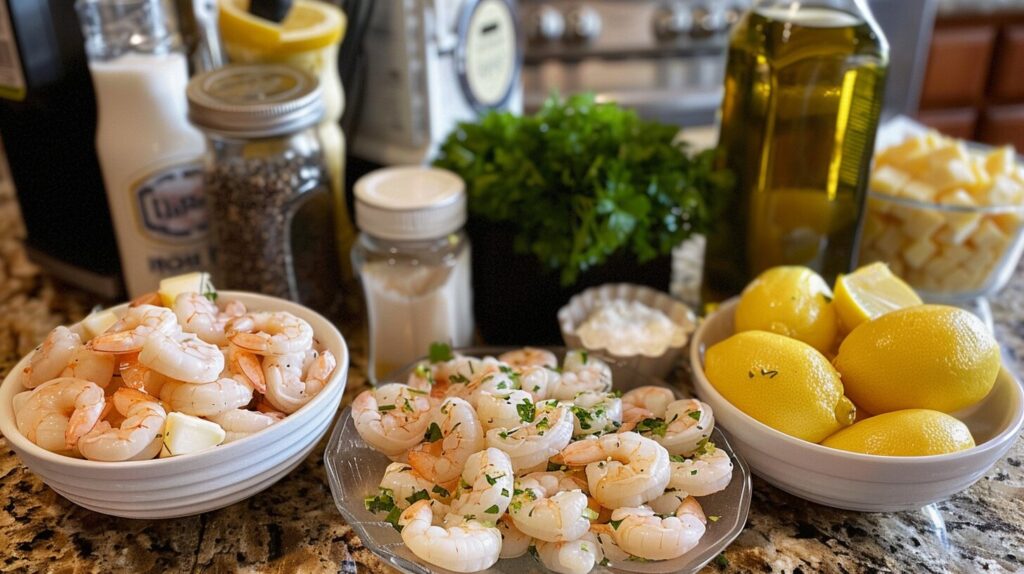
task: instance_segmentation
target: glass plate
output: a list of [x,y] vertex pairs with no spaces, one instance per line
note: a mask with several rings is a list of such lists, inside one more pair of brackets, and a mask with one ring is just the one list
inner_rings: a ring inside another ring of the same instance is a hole
[[[422,561],[404,546],[400,534],[388,523],[364,508],[364,497],[377,494],[380,479],[391,460],[365,444],[354,427],[350,407],[346,407],[335,426],[324,456],[331,490],[339,511],[356,532],[365,546],[399,570],[413,574],[449,573],[449,571]],[[717,494],[698,498],[706,515],[721,517],[716,521],[708,521],[706,532],[696,547],[686,554],[673,560],[650,562],[621,562],[606,566],[596,566],[592,572],[598,574],[631,572],[649,574],[690,573],[697,572],[727,547],[742,531],[747,518],[751,497],[751,482],[749,467],[733,450],[725,433],[716,428],[710,437],[716,446],[728,452],[734,463],[734,476],[729,486]],[[681,392],[659,380],[644,376],[605,357],[600,357],[611,365],[615,388],[624,391],[643,385],[655,385],[668,387],[681,397]],[[489,574],[540,574],[551,572],[529,554],[513,559],[502,559],[485,572]],[[459,349],[459,353],[472,356],[496,356],[513,348],[482,347]],[[386,379],[405,382],[415,363],[390,376]],[[561,360],[565,348],[550,348]]]

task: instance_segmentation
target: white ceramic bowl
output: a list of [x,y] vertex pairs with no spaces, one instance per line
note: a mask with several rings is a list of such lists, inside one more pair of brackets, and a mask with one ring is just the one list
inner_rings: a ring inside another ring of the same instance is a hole
[[717,423],[729,432],[735,449],[746,459],[754,473],[775,486],[802,498],[833,507],[863,511],[895,511],[915,509],[945,499],[977,482],[1005,453],[1017,438],[1024,423],[1024,389],[1004,366],[991,393],[977,405],[953,414],[970,428],[978,446],[968,450],[950,454],[915,457],[890,457],[855,453],[828,448],[792,437],[765,425],[739,410],[728,401],[710,384],[703,371],[703,357],[706,349],[734,334],[734,315],[737,299],[724,304],[703,322],[695,334],[691,348],[691,358],[697,395],[713,407]]
[[[564,342],[568,348],[584,348],[610,357],[634,371],[653,378],[665,378],[673,369],[696,327],[696,317],[690,308],[665,293],[646,286],[624,283],[602,285],[588,289],[572,297],[568,303],[560,309],[557,315]],[[668,346],[662,353],[655,355],[621,355],[608,348],[600,347],[586,347],[576,329],[587,320],[592,313],[608,301],[635,301],[662,312],[677,326],[683,329],[684,337],[680,343]]]
[[[22,390],[17,374],[26,366],[28,357],[22,359],[0,385],[0,431],[25,465],[56,492],[78,505],[105,514],[130,518],[167,518],[192,515],[221,508],[249,497],[271,486],[302,462],[329,428],[337,413],[347,379],[349,359],[346,343],[336,328],[324,317],[298,304],[263,295],[221,290],[221,298],[242,301],[249,309],[287,311],[309,322],[319,342],[335,355],[339,365],[325,388],[307,404],[275,425],[246,438],[199,453],[170,458],[128,462],[99,462],[72,458],[47,451],[26,439],[17,429],[12,404],[13,396]],[[119,305],[114,311],[123,310],[127,305]]]

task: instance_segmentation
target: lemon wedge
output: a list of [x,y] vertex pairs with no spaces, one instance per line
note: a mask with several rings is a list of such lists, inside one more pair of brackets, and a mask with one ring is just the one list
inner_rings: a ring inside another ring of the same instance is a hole
[[159,283],[158,293],[164,306],[172,307],[177,296],[182,293],[199,293],[208,296],[212,301],[216,299],[216,292],[209,273],[203,272],[194,272],[163,279]]
[[210,421],[177,412],[170,412],[167,417],[164,432],[164,446],[171,456],[175,456],[197,452],[219,445],[224,441],[226,434],[222,427]]
[[104,332],[115,323],[118,321],[118,317],[111,310],[100,310],[92,313],[83,320],[82,323],[91,338],[96,336]]
[[833,305],[845,330],[849,332],[862,323],[881,316],[891,311],[922,304],[922,300],[910,286],[891,272],[886,264],[878,262],[860,268],[850,274],[838,276],[836,282]]
[[229,47],[243,47],[267,56],[280,58],[299,53],[334,45],[343,35],[346,23],[344,13],[335,6],[312,0],[297,0],[282,23],[278,24],[248,13],[250,0],[219,0],[219,27],[222,38]]

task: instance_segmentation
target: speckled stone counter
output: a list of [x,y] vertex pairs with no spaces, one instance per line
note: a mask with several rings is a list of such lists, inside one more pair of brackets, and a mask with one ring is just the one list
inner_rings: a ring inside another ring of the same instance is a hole
[[[30,474],[0,436],[0,572],[393,572],[365,549],[334,508],[322,462],[323,445],[281,482],[248,500],[220,510],[195,517],[160,521],[127,520],[100,515],[67,502]],[[1024,572],[1024,440],[1019,442],[978,484],[951,499],[920,511],[881,515],[841,511],[802,501],[755,479],[753,500],[746,529],[726,552],[705,569],[709,572],[851,573],[856,572]],[[58,288],[26,262],[19,248],[17,220],[6,215],[13,207],[8,200],[0,200],[0,359],[5,370],[57,323],[78,319],[91,301],[71,290]],[[1019,371],[1024,354],[1024,266],[1006,289],[992,304],[997,333],[1011,366]],[[365,387],[366,335],[361,320],[352,320],[341,327],[350,344],[353,360],[345,403]],[[685,254],[678,259],[682,274],[692,273],[695,262]]]

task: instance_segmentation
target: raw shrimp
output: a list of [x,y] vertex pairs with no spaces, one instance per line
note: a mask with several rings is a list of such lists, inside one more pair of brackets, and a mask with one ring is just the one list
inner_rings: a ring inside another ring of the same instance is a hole
[[507,429],[493,428],[486,433],[487,446],[501,449],[509,455],[516,472],[527,472],[544,469],[549,458],[560,452],[571,441],[573,428],[573,416],[568,405],[559,404],[556,400],[536,403],[533,413],[527,408],[520,414],[522,422],[519,426]]
[[511,460],[503,451],[495,448],[488,448],[470,456],[466,461],[455,497],[451,504],[451,512],[467,518],[474,517],[483,520],[495,520],[506,512],[512,497],[514,476]]
[[431,422],[425,434],[426,441],[410,450],[408,454],[409,463],[422,475],[437,483],[445,483],[458,477],[470,455],[483,449],[485,445],[483,429],[472,406],[465,400],[453,397],[445,400],[441,405],[435,418]]
[[569,445],[562,452],[562,459],[570,466],[586,465],[586,473],[591,494],[602,506],[609,508],[634,507],[662,495],[670,479],[669,454],[658,443],[632,432],[604,435],[594,440],[579,441]]
[[533,403],[530,393],[520,390],[513,390],[503,394],[494,394],[483,392],[477,399],[476,409],[485,432],[495,428],[513,428],[523,423],[519,410],[533,408]]
[[591,571],[595,565],[601,563],[604,558],[602,547],[595,533],[587,532],[580,538],[576,540],[560,542],[553,542],[537,541],[536,545],[537,557],[545,567],[560,574],[585,574]]
[[674,401],[668,405],[664,416],[665,422],[664,427],[657,428],[658,432],[640,432],[667,448],[670,455],[691,455],[709,437],[714,425],[714,416],[710,406],[695,399],[685,399]]
[[574,415],[574,426],[573,437],[577,438],[589,435],[602,434],[616,431],[622,425],[622,400],[611,393],[589,392],[583,392],[574,399],[575,406],[571,409]]
[[548,398],[551,391],[559,385],[561,378],[561,374],[557,371],[546,366],[527,366],[519,370],[520,389],[530,393],[535,401],[544,400]]
[[365,442],[392,459],[399,457],[423,441],[425,433],[432,420],[432,402],[426,391],[421,390],[399,383],[390,383],[364,391],[355,398],[351,407],[354,426]]
[[624,552],[649,560],[667,560],[681,556],[696,546],[706,530],[706,518],[698,502],[693,497],[687,497],[680,505],[674,516],[659,518],[650,507],[643,506],[636,508],[619,508],[612,512],[612,522],[618,524],[612,531],[615,542]]
[[200,384],[217,381],[224,368],[224,356],[216,345],[204,342],[193,334],[187,333],[174,337],[156,331],[148,337],[139,354],[138,361],[144,366],[172,379],[189,383]]
[[[451,492],[457,485],[450,485],[453,489],[440,488],[432,482],[419,474],[409,465],[405,463],[395,462],[388,465],[381,480],[380,488],[389,491],[395,505],[401,509],[407,508],[418,498],[430,497],[436,499],[442,494]],[[446,495],[440,498],[448,498]],[[447,513],[448,509],[443,510]]]
[[94,383],[85,380],[72,378],[56,378],[36,387],[27,398],[22,398],[21,408],[16,410],[16,421],[19,431],[29,440],[48,451],[64,453],[78,445],[82,437],[92,430],[101,417],[106,403],[103,389]]
[[101,422],[90,432],[80,440],[79,449],[85,458],[98,461],[119,461],[152,459],[158,454],[162,446],[163,430],[167,414],[156,398],[136,390],[128,388],[122,388],[115,392],[112,398],[115,409],[125,417],[118,428],[112,428],[108,422]]
[[82,345],[80,336],[66,327],[58,326],[49,333],[42,343],[33,353],[28,366],[24,368],[23,386],[28,389],[32,389],[44,383],[60,376],[72,359],[77,349]]
[[714,447],[713,443],[705,443],[694,457],[685,459],[680,462],[674,460],[670,462],[671,468],[671,476],[668,487],[683,492],[691,496],[706,496],[723,490],[731,483],[733,464],[730,457],[726,451]]
[[628,411],[632,409],[641,409],[650,413],[655,418],[666,419],[666,410],[669,404],[677,400],[672,390],[665,387],[646,385],[634,389],[623,394],[622,399],[624,411]]
[[514,368],[521,368],[533,366],[549,367],[551,369],[557,368],[558,364],[557,357],[550,351],[543,349],[526,347],[518,350],[510,351],[501,354],[498,358],[498,360]]
[[304,369],[304,353],[295,355],[272,355],[265,358],[263,364],[263,372],[266,382],[266,398],[275,408],[287,414],[293,413],[306,404],[324,388],[337,365],[334,355],[326,350],[321,353],[309,351],[313,358],[308,369]]
[[130,307],[124,316],[113,325],[104,333],[95,337],[88,343],[89,347],[98,352],[117,353],[130,353],[140,351],[145,343],[152,334],[159,333],[172,337],[182,333],[176,317],[170,309],[147,304],[143,304],[135,307]]
[[195,292],[179,293],[174,302],[172,308],[183,331],[197,335],[202,341],[224,347],[228,342],[226,330],[227,323],[231,320],[245,315],[246,311],[245,307],[241,302],[233,301],[228,303],[223,312],[205,295]]
[[282,420],[284,415],[280,414],[272,414],[235,408],[216,415],[212,415],[205,417],[222,427],[225,432],[224,444],[233,442],[269,427]]
[[612,380],[612,374],[609,366],[603,361],[589,355],[587,351],[568,351],[563,364],[563,372],[557,386],[553,389],[549,389],[549,397],[561,400],[572,400],[577,394],[588,391],[601,392],[607,392],[611,390]]
[[515,525],[511,517],[505,513],[497,523],[496,526],[501,533],[502,539],[500,558],[504,559],[511,558],[515,558],[521,556],[527,552],[533,540],[531,537],[521,532]]
[[227,326],[228,338],[235,345],[245,350],[262,355],[287,355],[304,352],[313,346],[313,330],[308,322],[287,312],[252,312],[230,321]]
[[590,527],[588,503],[587,495],[580,489],[562,490],[559,480],[543,479],[543,473],[538,473],[538,477],[529,475],[516,481],[513,498],[509,508],[509,513],[518,529],[523,533],[536,539],[554,542],[579,539]]
[[434,513],[431,500],[420,500],[409,507],[400,516],[399,523],[402,527],[401,536],[404,543],[415,555],[427,562],[455,572],[475,572],[487,569],[497,562],[500,554],[502,539],[501,533],[497,528],[486,526],[475,520],[466,520],[456,525],[442,527],[433,525]]
[[225,377],[209,383],[197,384],[189,383],[173,380],[167,380],[160,389],[160,399],[166,403],[172,410],[199,417],[209,417],[246,406],[252,400],[253,390],[241,381],[235,378]]
[[80,344],[73,352],[70,360],[60,376],[87,380],[96,384],[101,387],[106,388],[109,384],[115,368],[115,355],[96,352]]

